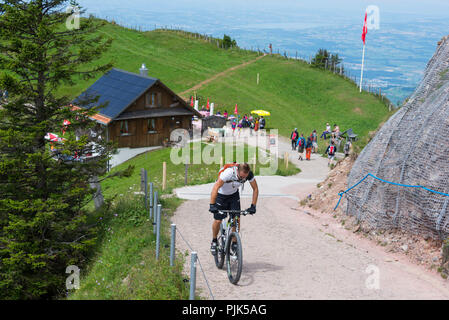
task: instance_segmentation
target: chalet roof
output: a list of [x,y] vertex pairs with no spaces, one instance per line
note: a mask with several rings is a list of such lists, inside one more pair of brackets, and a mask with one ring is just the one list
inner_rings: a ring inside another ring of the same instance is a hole
[[[99,96],[98,102],[85,106],[88,109],[95,106],[102,105],[107,105],[100,109],[98,114],[109,119],[114,120],[118,117],[132,104],[148,90],[157,83],[164,87],[172,94],[177,95],[167,87],[158,79],[141,75],[114,68],[109,71],[71,103],[75,105],[83,104],[82,101],[92,99]],[[197,114],[196,110],[190,108],[182,98],[178,98],[180,102],[184,107],[186,114]],[[171,108],[168,110],[173,110],[176,108]]]

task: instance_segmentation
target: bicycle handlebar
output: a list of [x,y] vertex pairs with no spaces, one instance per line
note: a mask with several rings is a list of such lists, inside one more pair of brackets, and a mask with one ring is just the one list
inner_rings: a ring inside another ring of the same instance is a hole
[[248,215],[249,214],[253,215],[246,210],[241,210],[243,211],[237,210],[219,210],[218,212],[222,214],[230,213],[230,214],[234,213],[235,214],[240,214],[244,216]]

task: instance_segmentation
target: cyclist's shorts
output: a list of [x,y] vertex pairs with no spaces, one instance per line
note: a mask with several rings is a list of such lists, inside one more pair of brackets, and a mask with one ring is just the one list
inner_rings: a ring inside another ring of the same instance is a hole
[[[240,202],[240,198],[239,191],[238,191],[231,195],[225,195],[218,193],[216,200],[216,205],[219,210],[236,210],[240,211],[241,209]],[[217,220],[222,220],[226,218],[228,216],[219,213],[215,213],[214,215],[214,219]],[[240,217],[240,214],[235,215],[239,217]]]

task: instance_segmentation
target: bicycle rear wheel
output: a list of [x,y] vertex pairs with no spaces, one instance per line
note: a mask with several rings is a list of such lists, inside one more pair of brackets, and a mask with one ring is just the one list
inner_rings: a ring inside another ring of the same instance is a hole
[[[242,254],[242,246],[240,237],[237,232],[232,232],[229,237],[226,243],[226,261],[228,277],[229,281],[233,284],[237,284],[241,276],[243,263]],[[235,246],[236,250],[232,250],[232,244],[234,241],[238,244]]]
[[220,233],[219,236],[217,240],[217,253],[214,257],[215,263],[217,267],[217,268],[222,269],[224,264],[225,256],[225,243],[224,230],[221,225],[220,229]]

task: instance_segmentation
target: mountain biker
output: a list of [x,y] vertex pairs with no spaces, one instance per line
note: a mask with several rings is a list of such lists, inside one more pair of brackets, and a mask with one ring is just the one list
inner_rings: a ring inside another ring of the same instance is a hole
[[[227,164],[220,170],[218,178],[212,190],[211,194],[210,207],[209,211],[214,214],[214,221],[212,227],[213,238],[211,245],[211,251],[212,255],[217,255],[217,238],[220,228],[221,221],[227,216],[220,213],[219,210],[234,210],[239,211],[241,210],[239,189],[242,185],[242,191],[245,181],[249,182],[253,190],[252,202],[251,207],[247,209],[248,213],[252,214],[256,214],[256,205],[259,192],[257,183],[253,173],[247,163],[241,164]],[[237,243],[233,242],[233,249],[235,250],[234,245]],[[241,214],[237,214],[236,217],[239,218]],[[235,231],[235,226],[232,230]]]

